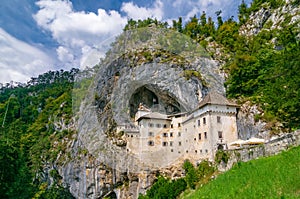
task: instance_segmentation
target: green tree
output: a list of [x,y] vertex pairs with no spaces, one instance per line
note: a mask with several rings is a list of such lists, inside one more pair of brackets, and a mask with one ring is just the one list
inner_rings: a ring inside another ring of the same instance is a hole
[[190,161],[186,160],[184,163],[183,168],[184,169],[186,174],[185,179],[187,184],[190,188],[195,189],[197,181],[199,180],[199,178],[197,174],[196,170],[192,163]]
[[178,23],[176,20],[173,20],[173,29],[179,32],[180,33],[184,32],[183,31],[182,18],[183,17],[179,17],[178,19]]
[[217,16],[217,20],[218,30],[223,24],[223,20],[221,15],[222,11],[220,10],[218,11],[215,12],[215,13]]
[[239,24],[241,25],[245,23],[249,18],[249,10],[247,9],[247,5],[244,0],[243,0],[241,4],[239,5],[238,10],[238,14]]
[[198,21],[198,19],[195,14],[194,16],[190,18],[190,19],[187,23],[184,28],[183,33],[187,35],[193,39],[197,39],[197,37],[200,32]]

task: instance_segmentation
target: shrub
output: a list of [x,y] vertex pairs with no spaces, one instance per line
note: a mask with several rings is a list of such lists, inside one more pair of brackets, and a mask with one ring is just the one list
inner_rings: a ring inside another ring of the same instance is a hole
[[179,194],[185,190],[187,185],[184,179],[182,178],[174,180],[170,180],[161,176],[159,176],[158,179],[151,188],[147,191],[146,195],[141,195],[140,194],[139,199],[158,199],[165,198],[172,199],[176,199]]
[[230,157],[228,152],[222,150],[218,150],[216,153],[215,157],[215,161],[219,164],[219,163],[223,162],[227,164]]

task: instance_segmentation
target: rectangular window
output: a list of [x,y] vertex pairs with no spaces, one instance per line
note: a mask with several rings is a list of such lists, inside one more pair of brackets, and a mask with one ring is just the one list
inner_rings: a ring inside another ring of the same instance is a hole
[[178,144],[179,144],[180,147],[181,145],[181,141],[180,140]]
[[206,118],[203,118],[203,124],[206,125]]
[[198,139],[201,140],[201,133],[198,134]]
[[221,117],[219,116],[217,116],[217,123],[221,123]]
[[181,127],[181,123],[178,123],[178,127]]
[[167,133],[163,133],[163,137],[168,137],[168,134]]
[[207,139],[207,132],[204,132],[204,138]]
[[218,135],[219,139],[222,139],[223,138],[223,134],[222,131],[218,131]]
[[161,128],[161,124],[156,124],[157,129],[158,128]]
[[171,146],[173,146],[173,142],[171,140],[170,145]]
[[148,141],[148,145],[150,146],[154,146],[154,142],[151,140],[152,141]]
[[170,137],[173,137],[173,132],[170,132]]
[[168,142],[162,142],[162,146],[168,146]]
[[198,126],[200,126],[200,120],[198,120]]
[[149,127],[153,127],[155,125],[153,123],[149,123],[148,125]]
[[173,128],[173,124],[171,124],[170,127]]
[[181,135],[181,132],[178,132],[178,137],[182,136]]
[[163,128],[167,128],[167,124],[165,124],[164,123]]
[[149,137],[153,137],[154,135],[154,133],[153,132],[149,132],[148,135]]

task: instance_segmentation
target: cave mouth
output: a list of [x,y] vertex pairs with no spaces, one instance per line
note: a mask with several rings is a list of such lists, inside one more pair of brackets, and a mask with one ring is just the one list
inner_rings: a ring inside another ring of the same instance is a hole
[[143,86],[136,89],[130,98],[129,103],[130,116],[133,120],[140,104],[142,104],[150,109],[154,112],[159,112],[165,114],[174,114],[182,112],[184,112],[183,108],[181,107],[179,102],[173,97],[165,91],[162,91],[159,89],[154,85],[149,84]]

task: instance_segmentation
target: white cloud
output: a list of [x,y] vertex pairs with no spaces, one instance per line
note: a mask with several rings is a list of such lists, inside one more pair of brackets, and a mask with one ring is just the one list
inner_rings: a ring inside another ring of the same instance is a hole
[[1,55],[0,60],[0,82],[8,82],[12,80],[17,81],[24,82],[30,79],[30,77],[38,75],[51,69],[53,69],[49,67],[52,66],[53,62],[51,58],[39,49],[26,43],[16,39],[10,35],[1,28],[0,29],[0,41],[1,45],[0,52]]
[[106,48],[102,48],[102,43],[107,39],[122,32],[122,29],[127,22],[127,18],[140,19],[145,19],[149,17],[170,22],[173,19],[177,19],[180,15],[186,21],[195,14],[200,15],[205,10],[208,16],[215,16],[215,11],[223,9],[223,16],[231,15],[230,9],[240,1],[229,0],[156,0],[153,5],[146,7],[142,7],[132,2],[123,3],[121,9],[125,16],[121,16],[119,12],[113,10],[109,11],[99,8],[97,13],[81,11],[74,11],[71,0],[40,0],[35,3],[41,9],[33,16],[39,26],[45,30],[50,32],[53,38],[58,42],[59,46],[56,50],[57,56],[63,66],[67,68],[79,66],[84,67],[87,65],[91,66],[95,64],[99,61],[99,56],[103,56]]
[[[106,11],[100,8],[97,13],[89,12],[78,12],[73,10],[72,3],[66,0],[60,0],[56,1],[48,0],[41,0],[36,3],[41,9],[33,16],[39,26],[48,31],[50,31],[53,37],[60,45],[57,50],[58,59],[68,66],[72,67],[84,64],[83,57],[87,57],[90,49],[97,49],[102,56],[104,51],[98,47],[107,38],[120,33],[127,22],[126,17],[122,17],[117,11]],[[92,64],[96,64],[100,59],[96,59],[96,63],[89,63]]]
[[62,46],[60,46],[56,49],[58,57],[58,58],[61,62],[65,63],[68,62],[72,63],[74,61],[74,57],[73,54],[70,53],[69,50]]
[[163,7],[164,7],[163,3],[159,0],[156,0],[152,8],[140,7],[132,2],[127,3],[123,3],[122,6],[121,10],[126,13],[129,18],[138,19],[145,19],[149,17],[150,18],[155,18],[159,20],[162,20],[164,16]]

